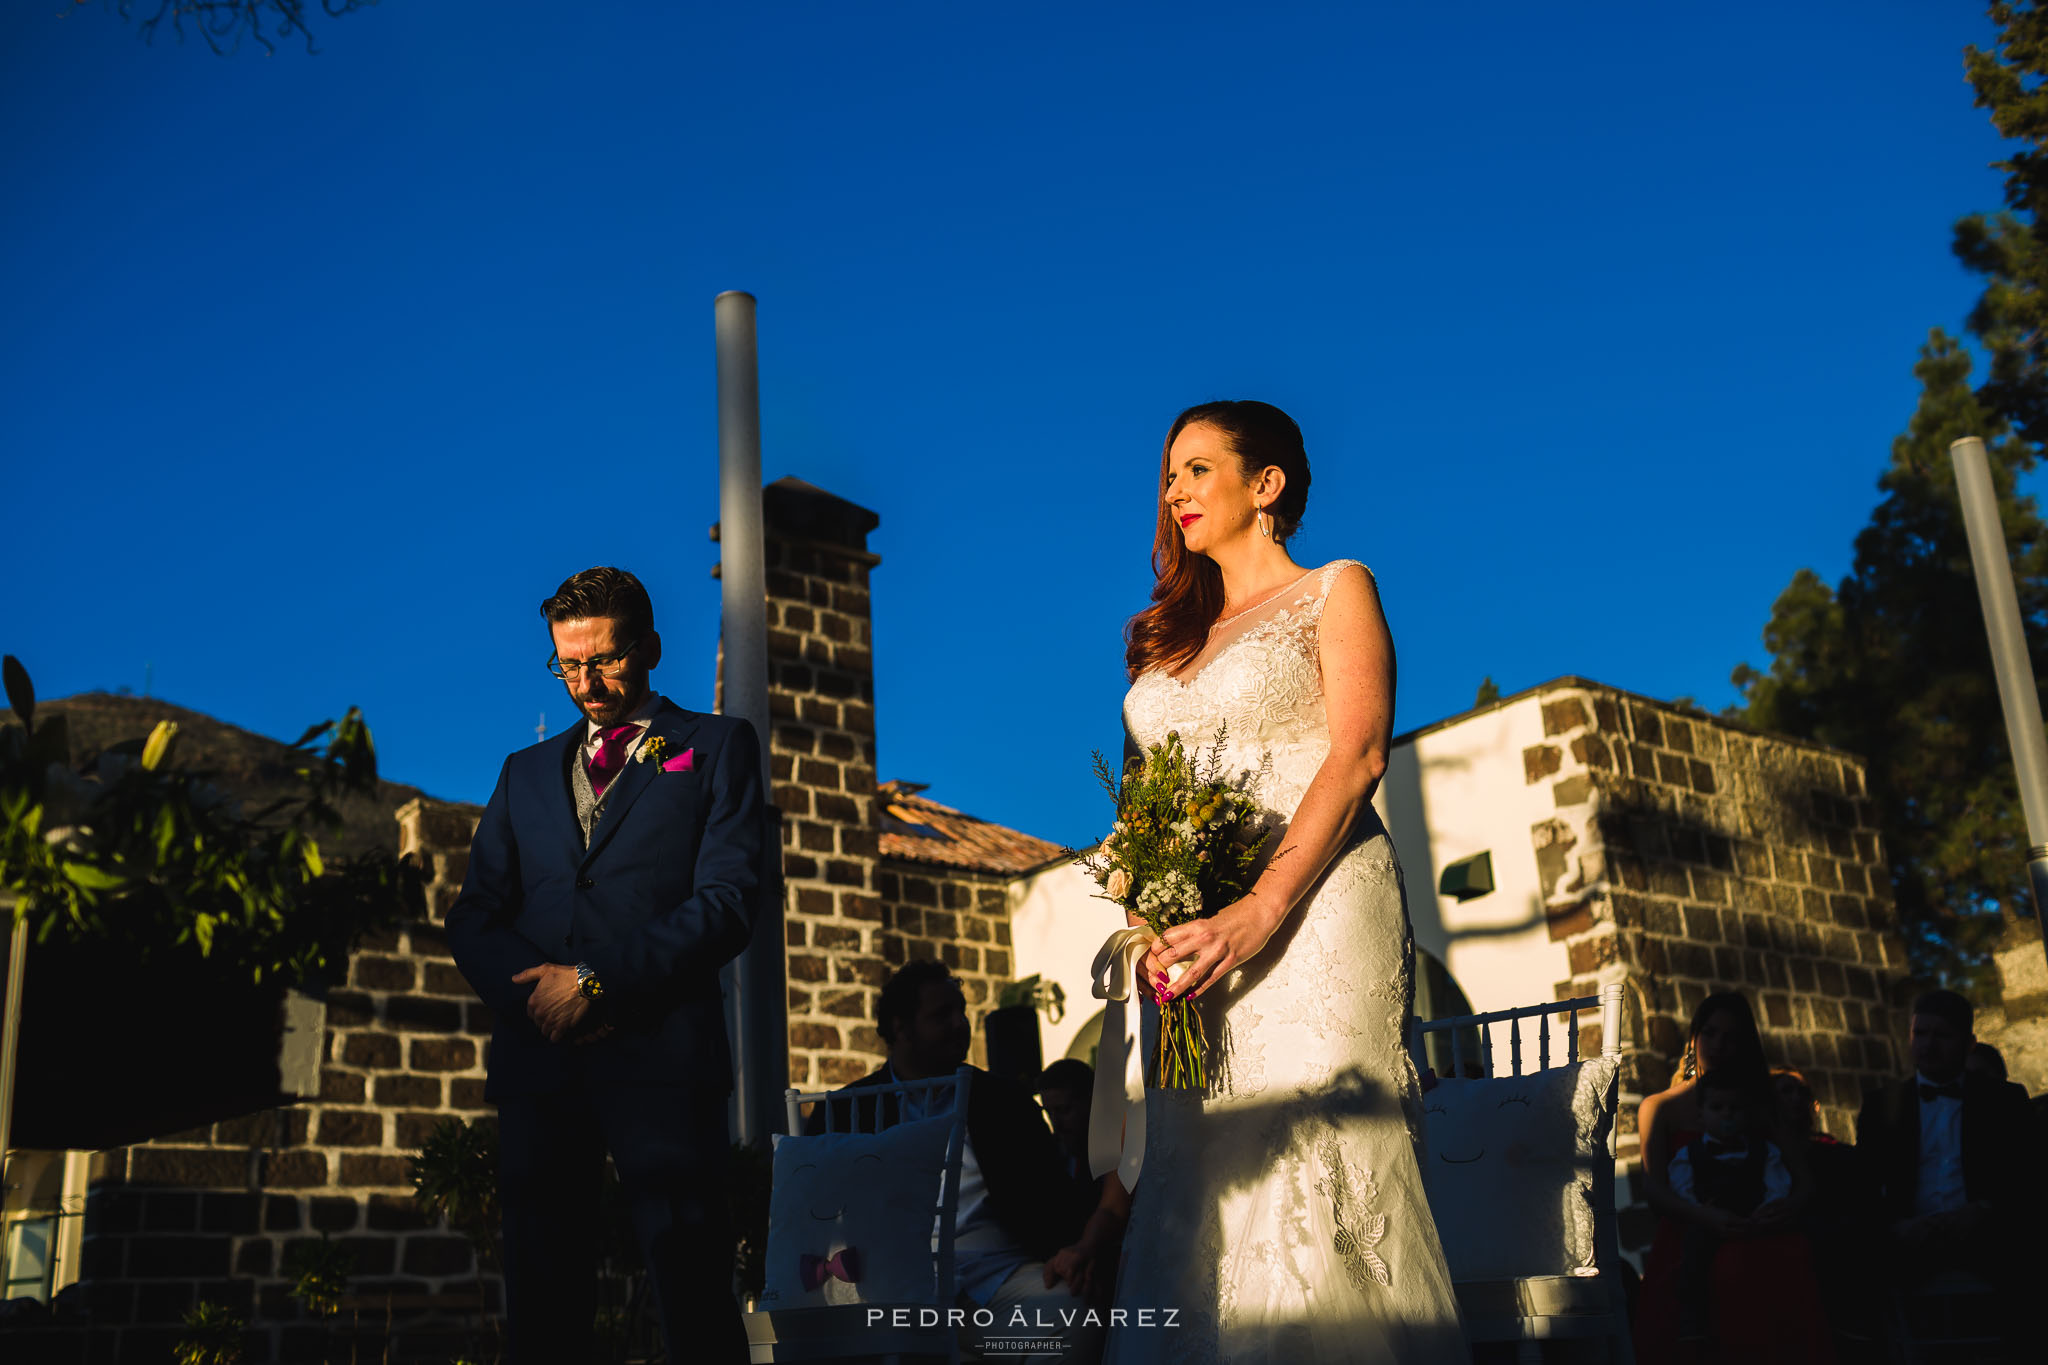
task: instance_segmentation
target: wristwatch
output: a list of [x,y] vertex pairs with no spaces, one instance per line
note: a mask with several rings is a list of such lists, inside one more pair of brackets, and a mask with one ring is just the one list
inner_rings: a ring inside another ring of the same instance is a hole
[[602,997],[604,993],[603,985],[591,967],[585,963],[580,963],[575,967],[578,993],[587,1000],[596,1000]]

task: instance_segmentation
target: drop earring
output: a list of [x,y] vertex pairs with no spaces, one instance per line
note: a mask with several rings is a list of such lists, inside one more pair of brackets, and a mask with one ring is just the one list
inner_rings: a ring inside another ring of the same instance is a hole
[[1270,519],[1264,507],[1258,507],[1257,516],[1260,534],[1264,537],[1270,539],[1271,535]]

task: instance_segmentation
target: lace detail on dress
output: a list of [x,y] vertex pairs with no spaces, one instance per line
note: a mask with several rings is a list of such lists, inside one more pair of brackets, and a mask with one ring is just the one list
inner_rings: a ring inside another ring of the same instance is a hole
[[[1397,1365],[1467,1358],[1450,1284],[1424,1194],[1419,1160],[1420,1090],[1405,1043],[1414,963],[1398,860],[1377,815],[1367,808],[1343,849],[1261,952],[1197,1001],[1218,1057],[1209,1092],[1148,1091],[1146,1162],[1137,1188],[1117,1292],[1119,1308],[1180,1308],[1179,1331],[1112,1330],[1105,1359],[1112,1365],[1171,1360],[1176,1365],[1310,1365],[1355,1361]],[[1227,727],[1223,758],[1280,832],[1330,751],[1319,654],[1319,625],[1330,586],[1355,563],[1337,560],[1234,627],[1181,679],[1156,671],[1138,678],[1125,698],[1125,726],[1141,746],[1177,730],[1190,749],[1210,747]],[[1142,1047],[1155,1044],[1157,1010],[1146,1005]]]

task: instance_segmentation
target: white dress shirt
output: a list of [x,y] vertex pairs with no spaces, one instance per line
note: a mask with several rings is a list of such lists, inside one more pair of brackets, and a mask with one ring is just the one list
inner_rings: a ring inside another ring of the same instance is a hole
[[[1029,1253],[1011,1239],[995,1218],[988,1202],[985,1181],[977,1160],[971,1136],[964,1137],[954,1231],[956,1279],[960,1295],[984,1307],[1011,1274],[1032,1259]],[[924,1117],[926,1112],[921,1096],[903,1095],[902,1116],[905,1120]],[[931,1093],[943,1106],[954,1088],[949,1086]],[[939,1230],[935,1218],[933,1247],[936,1254]],[[888,1072],[890,1082],[899,1079],[891,1066]]]
[[[1919,1099],[1919,1140],[1915,1211],[1919,1215],[1952,1211],[1963,1207],[1967,1202],[1962,1161],[1962,1101],[1956,1097],[1938,1096]],[[1915,1084],[1932,1086],[1938,1083],[1916,1074]]]

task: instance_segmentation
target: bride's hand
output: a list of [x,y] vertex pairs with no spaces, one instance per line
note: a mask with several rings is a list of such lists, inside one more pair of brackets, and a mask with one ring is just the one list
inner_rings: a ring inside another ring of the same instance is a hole
[[1146,956],[1147,979],[1156,985],[1158,975],[1167,974],[1175,962],[1187,962],[1187,969],[1161,993],[1164,999],[1194,998],[1263,948],[1283,918],[1272,906],[1254,896],[1247,896],[1218,911],[1215,915],[1168,928]]

